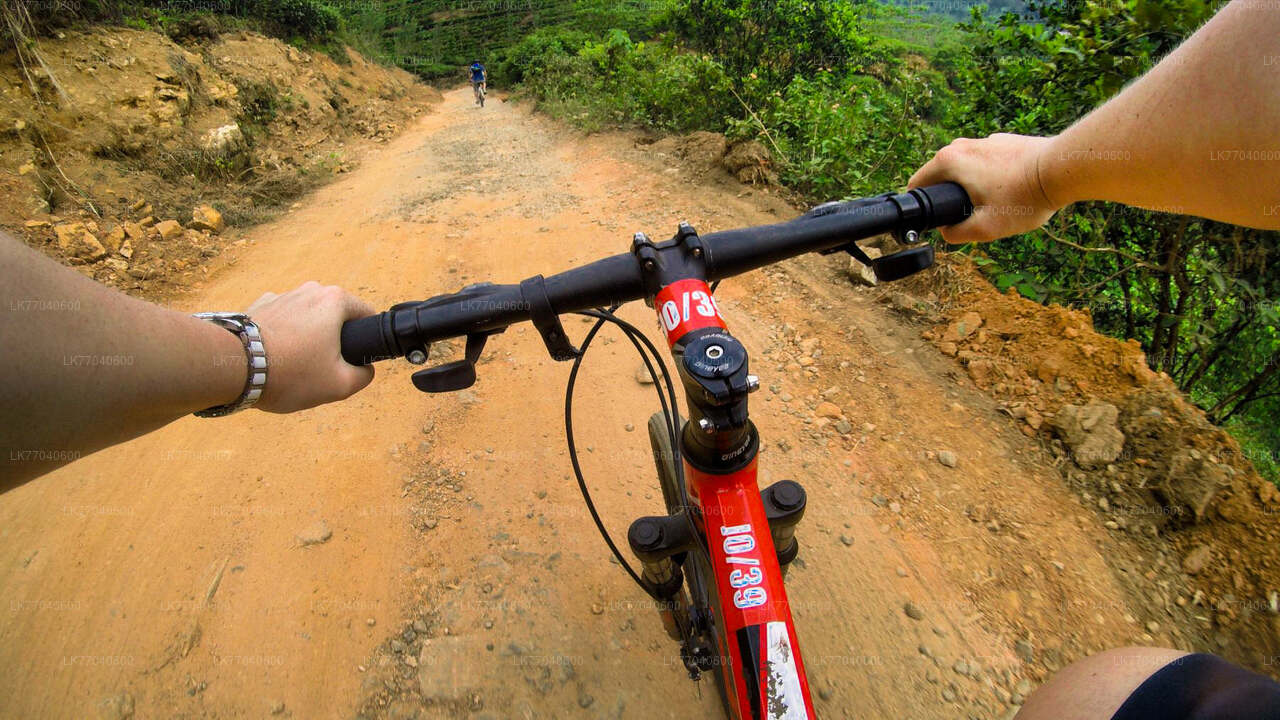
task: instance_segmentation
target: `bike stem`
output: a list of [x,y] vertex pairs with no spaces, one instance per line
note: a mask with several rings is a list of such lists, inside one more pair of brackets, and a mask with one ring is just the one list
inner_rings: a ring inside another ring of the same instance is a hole
[[702,242],[693,227],[682,221],[672,240],[656,245],[643,233],[635,233],[631,250],[640,266],[648,304],[657,310],[673,354],[677,359],[678,372],[686,395],[689,420],[683,431],[684,455],[699,469],[712,474],[727,474],[747,465],[755,456],[759,441],[758,434],[748,417],[747,395],[759,389],[759,378],[749,373],[748,353],[743,345],[729,333],[706,281],[706,259]]

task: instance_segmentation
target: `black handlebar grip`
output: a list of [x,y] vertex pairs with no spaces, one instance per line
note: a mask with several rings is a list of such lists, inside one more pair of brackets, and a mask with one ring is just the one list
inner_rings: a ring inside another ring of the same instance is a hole
[[390,340],[391,334],[389,313],[384,312],[372,316],[345,322],[340,332],[341,353],[345,361],[353,365],[367,365],[378,360],[387,359],[397,355]]
[[916,189],[925,196],[930,211],[929,218],[929,225],[936,228],[958,224],[969,218],[973,212],[973,206],[967,193],[959,184],[952,182],[943,183]]

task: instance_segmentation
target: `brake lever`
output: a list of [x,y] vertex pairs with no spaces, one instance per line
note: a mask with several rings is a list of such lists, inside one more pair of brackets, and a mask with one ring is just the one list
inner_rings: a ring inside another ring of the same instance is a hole
[[872,269],[877,281],[888,282],[901,279],[921,271],[933,265],[935,258],[934,247],[921,241],[920,233],[913,229],[894,231],[895,241],[909,246],[893,253],[872,259],[854,242],[821,251],[820,254],[826,255],[838,252],[845,252]]
[[421,391],[432,393],[453,392],[471,387],[477,380],[475,367],[489,336],[502,332],[506,328],[492,332],[468,335],[463,359],[415,372],[412,376],[413,385]]

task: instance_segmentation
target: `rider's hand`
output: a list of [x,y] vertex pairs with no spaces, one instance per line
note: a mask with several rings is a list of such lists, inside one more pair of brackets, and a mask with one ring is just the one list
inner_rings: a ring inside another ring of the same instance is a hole
[[967,191],[975,208],[973,217],[957,225],[941,229],[944,239],[951,244],[986,242],[1035,229],[1043,225],[1061,206],[1050,201],[1040,182],[1038,171],[1039,158],[1047,149],[1050,139],[1001,133],[979,140],[959,138],[942,149],[909,179],[910,188],[950,181],[957,182]]
[[340,330],[343,322],[372,315],[375,311],[371,306],[336,286],[323,286],[311,281],[282,295],[267,292],[245,311],[259,326],[268,358],[268,379],[262,396],[254,407],[270,412],[287,413],[346,398],[368,385],[374,376],[373,367],[349,365],[340,355]]

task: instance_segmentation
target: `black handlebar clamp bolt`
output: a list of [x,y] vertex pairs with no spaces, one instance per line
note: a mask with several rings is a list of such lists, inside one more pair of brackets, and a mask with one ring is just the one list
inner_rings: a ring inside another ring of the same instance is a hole
[[695,229],[688,222],[682,221],[679,224],[677,233],[674,239],[681,244],[685,246],[691,256],[696,259],[701,259],[705,253],[700,239]]
[[636,232],[633,237],[632,252],[640,262],[641,268],[647,273],[655,272],[658,268],[658,259],[657,250],[654,244],[644,232]]
[[636,232],[633,237],[631,252],[636,259],[642,272],[646,291],[644,301],[647,306],[653,307],[653,297],[659,288],[658,276],[660,271],[658,248],[644,232]]

